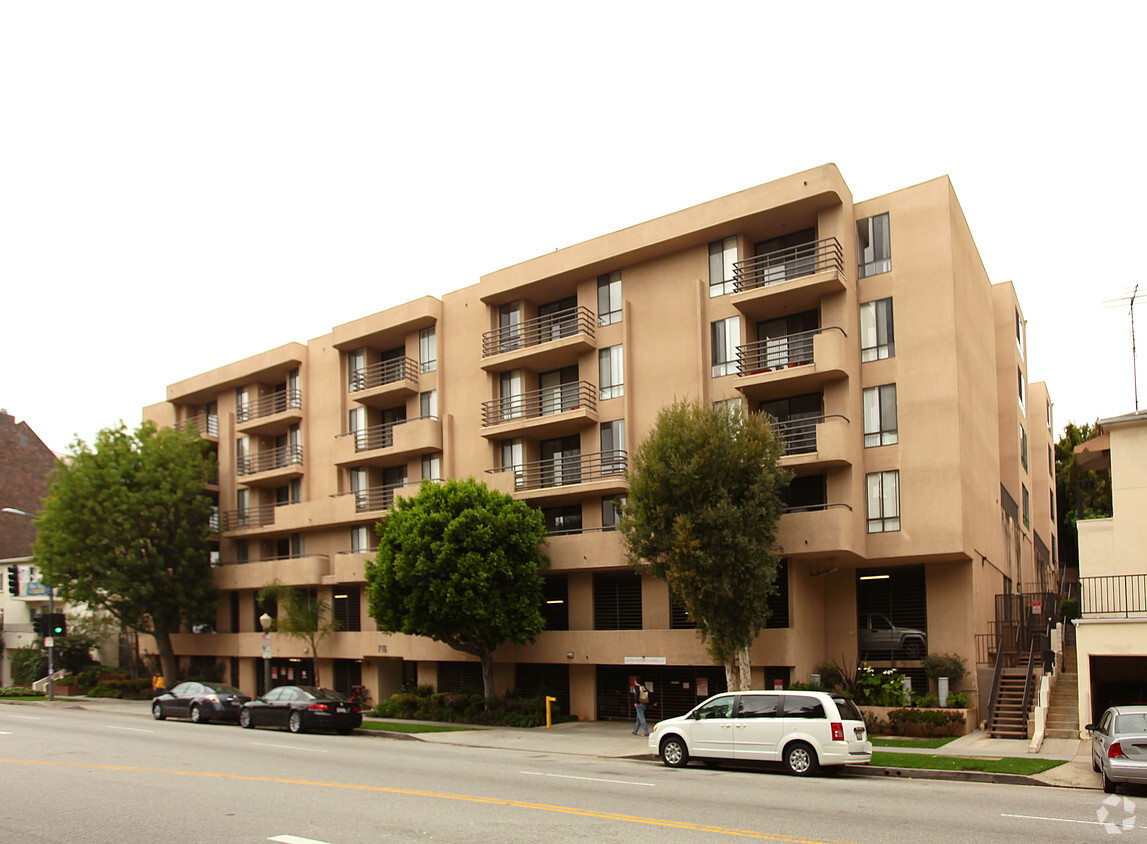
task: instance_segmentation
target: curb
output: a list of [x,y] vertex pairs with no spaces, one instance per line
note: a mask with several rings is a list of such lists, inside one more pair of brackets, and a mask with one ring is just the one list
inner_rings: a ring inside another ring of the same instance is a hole
[[897,768],[855,765],[847,767],[846,775],[874,778],[889,777],[975,782],[995,784],[1007,784],[1037,786],[1047,786],[1052,785],[1025,775],[969,771],[954,771],[920,768]]

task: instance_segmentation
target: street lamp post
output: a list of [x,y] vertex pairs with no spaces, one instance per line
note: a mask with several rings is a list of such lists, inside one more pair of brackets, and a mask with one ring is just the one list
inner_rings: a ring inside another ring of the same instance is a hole
[[263,637],[262,648],[264,668],[264,694],[270,691],[271,671],[271,649],[269,632],[273,619],[266,611],[259,618],[259,622],[263,630]]

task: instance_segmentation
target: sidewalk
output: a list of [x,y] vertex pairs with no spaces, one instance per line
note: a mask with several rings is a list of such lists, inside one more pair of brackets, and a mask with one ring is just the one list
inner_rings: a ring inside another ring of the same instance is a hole
[[[991,739],[983,731],[975,731],[935,749],[876,747],[876,751],[962,757],[1009,757],[1063,760],[1065,764],[1032,776],[863,766],[850,767],[849,773],[866,776],[889,776],[1019,783],[1047,786],[1100,789],[1100,776],[1091,769],[1090,749],[1087,740],[1063,739],[1046,739],[1037,755],[1028,753],[1028,740]],[[632,735],[630,722],[593,721],[555,724],[552,728],[498,728],[476,727],[471,730],[414,734],[359,731],[359,734],[418,740],[450,745],[615,758],[654,759],[645,737]],[[133,701],[106,698],[73,698],[68,700],[34,702],[30,705],[82,709],[150,717],[151,700]]]

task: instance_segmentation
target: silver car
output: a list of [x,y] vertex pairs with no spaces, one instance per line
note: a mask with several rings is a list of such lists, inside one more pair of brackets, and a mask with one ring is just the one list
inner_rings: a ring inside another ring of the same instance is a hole
[[1092,770],[1101,773],[1104,792],[1115,793],[1118,783],[1147,784],[1147,706],[1120,706],[1107,709],[1098,723],[1085,726],[1091,737]]

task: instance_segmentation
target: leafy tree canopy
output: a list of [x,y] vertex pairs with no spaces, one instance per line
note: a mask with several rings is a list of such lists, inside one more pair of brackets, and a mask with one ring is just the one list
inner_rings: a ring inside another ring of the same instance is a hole
[[209,554],[211,500],[202,493],[215,462],[206,442],[194,431],[179,431],[145,422],[131,435],[123,425],[98,432],[93,449],[79,439],[71,446],[70,457],[58,465],[38,520],[34,557],[47,582],[53,584],[66,600],[104,609],[125,626],[155,636],[166,677],[177,677],[170,637],[182,624],[213,615],[217,598],[212,578]]
[[740,408],[712,407],[695,402],[679,402],[662,410],[649,437],[636,449],[630,474],[628,501],[619,525],[625,540],[630,565],[666,580],[673,595],[686,607],[716,660],[725,664],[730,688],[749,687],[748,649],[768,617],[767,598],[775,592],[775,578],[779,560],[774,536],[783,510],[782,495],[791,476],[778,463],[782,448],[766,416],[741,414]]
[[286,586],[275,580],[261,588],[257,596],[260,603],[276,602],[277,614],[274,623],[274,630],[309,644],[314,666],[314,684],[321,685],[319,675],[319,643],[329,634],[338,631],[338,625],[333,616],[331,603],[321,598],[312,590],[300,589]]
[[1112,502],[1109,472],[1083,469],[1076,464],[1074,450],[1076,446],[1099,435],[1098,419],[1094,424],[1077,425],[1069,422],[1054,448],[1056,480],[1057,526],[1059,557],[1064,563],[1075,565],[1078,561],[1078,538],[1076,522],[1081,519],[1112,516]]
[[549,564],[541,549],[546,537],[542,513],[471,478],[423,485],[417,496],[399,499],[393,511],[379,527],[380,542],[376,560],[367,563],[369,612],[382,630],[428,637],[481,659],[486,697],[493,697],[493,652],[506,640],[522,645],[533,640],[545,625],[540,609],[543,598],[541,568]]

